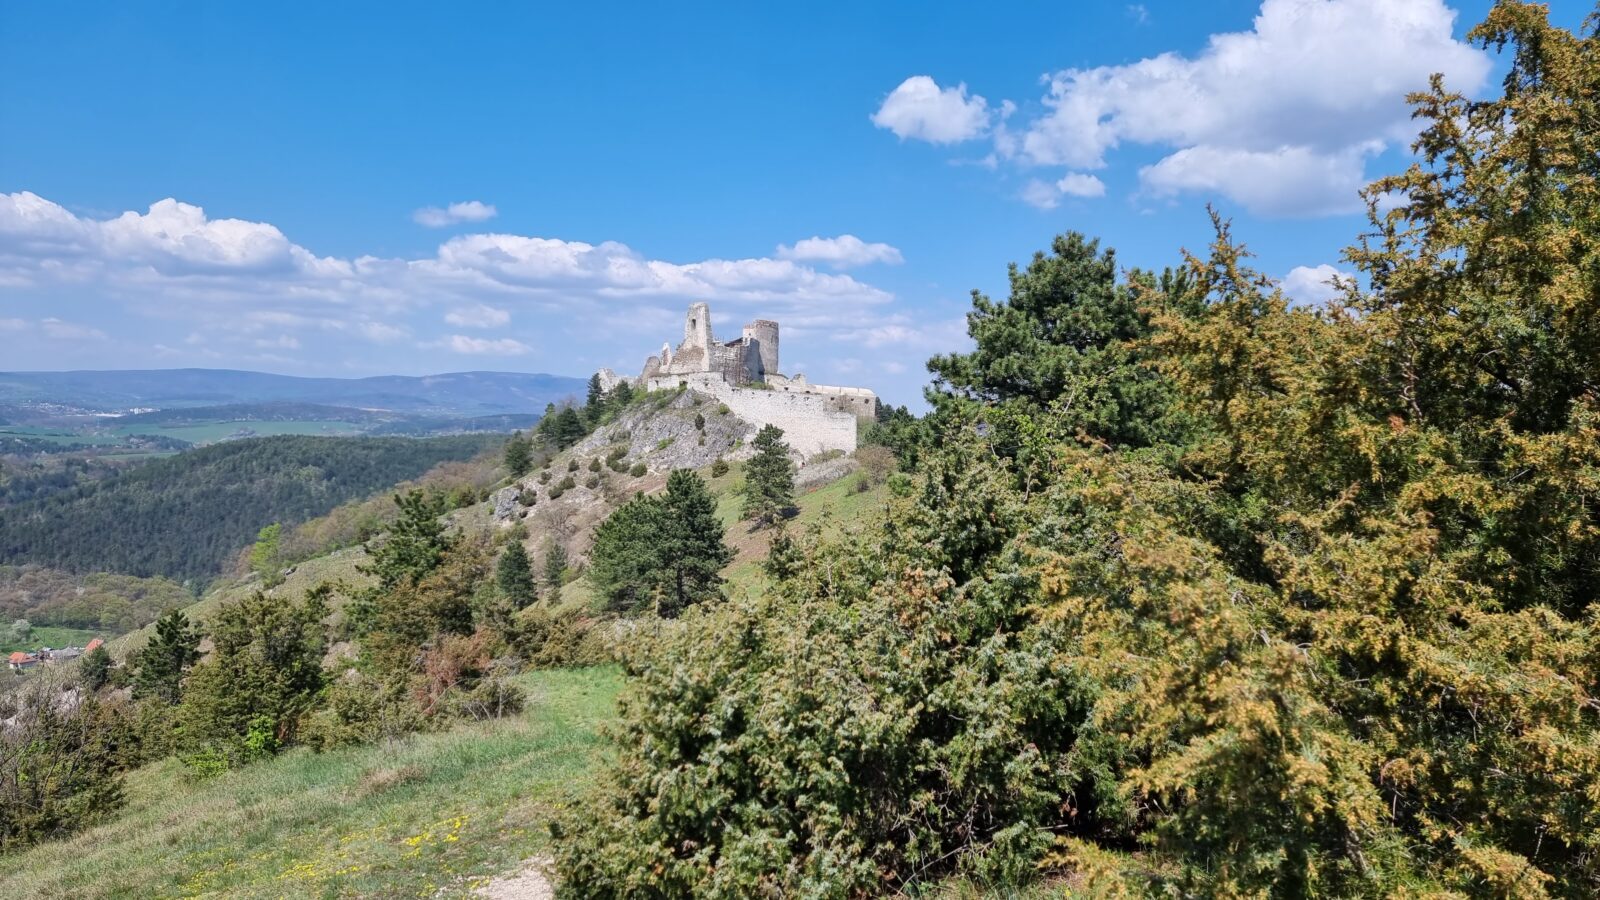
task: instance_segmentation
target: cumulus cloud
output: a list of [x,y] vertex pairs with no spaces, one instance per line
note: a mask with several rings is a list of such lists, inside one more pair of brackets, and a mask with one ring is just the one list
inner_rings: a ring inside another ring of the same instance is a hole
[[[501,233],[461,234],[442,242],[433,253],[411,258],[317,256],[268,223],[209,218],[202,208],[170,199],[110,218],[82,217],[30,192],[0,194],[0,286],[47,309],[91,296],[108,317],[117,306],[146,319],[167,321],[176,335],[162,342],[172,348],[191,332],[200,336],[196,348],[218,343],[260,351],[269,343],[290,351],[284,335],[311,349],[310,335],[383,344],[430,340],[426,323],[443,321],[455,330],[504,327],[520,316],[566,320],[582,335],[593,325],[595,340],[660,319],[673,321],[688,301],[711,301],[730,322],[754,313],[830,334],[867,326],[893,295],[859,280],[796,258],[709,259],[681,262],[653,259],[619,242],[592,243]],[[516,333],[497,341],[462,337],[430,343],[431,348],[461,353],[511,355],[531,352]],[[831,244],[838,266],[853,258],[891,259],[898,255],[884,244]],[[91,341],[96,332],[60,321],[26,326],[45,333]]]
[[506,356],[521,355],[529,352],[530,348],[521,342],[511,338],[495,339],[476,338],[463,335],[452,335],[441,344],[446,348],[456,353],[472,355],[487,355]]
[[1104,196],[1106,188],[1103,182],[1095,176],[1083,173],[1069,173],[1056,181],[1049,182],[1038,179],[1030,179],[1019,194],[1023,201],[1037,208],[1046,210],[1056,208],[1063,197],[1094,198]]
[[1352,277],[1350,273],[1344,272],[1329,264],[1321,264],[1315,267],[1297,266],[1282,279],[1281,286],[1284,293],[1297,303],[1304,305],[1320,305],[1340,296],[1342,291],[1334,285],[1336,281],[1343,281]]
[[471,306],[448,311],[444,317],[444,322],[461,327],[486,329],[504,326],[510,322],[511,317],[509,311],[482,304],[478,304]]
[[968,96],[966,84],[942,88],[930,76],[918,75],[907,78],[888,95],[871,119],[877,127],[889,130],[902,139],[915,139],[937,144],[957,143],[979,137],[988,130],[990,115],[986,100],[978,95]]
[[[1264,0],[1250,31],[1212,35],[1198,55],[1166,53],[1127,64],[1061,70],[1048,76],[1040,113],[1014,131],[999,127],[994,134],[996,154],[1024,166],[1092,170],[1107,166],[1110,152],[1125,145],[1144,145],[1168,150],[1166,157],[1140,171],[1143,188],[1158,196],[1185,193],[1222,196],[1267,215],[1317,215],[1348,212],[1366,181],[1365,160],[1386,147],[1404,143],[1416,133],[1404,96],[1427,86],[1429,75],[1439,71],[1453,88],[1472,94],[1483,85],[1492,64],[1487,54],[1452,38],[1455,13],[1440,0]],[[1023,196],[1035,203],[1047,195],[1036,188]],[[1251,177],[1262,166],[1264,178]]]
[[780,245],[776,250],[777,258],[796,261],[825,263],[837,269],[876,263],[898,265],[904,261],[899,249],[885,243],[867,243],[850,233],[833,238],[814,237],[798,241],[793,245]]
[[486,221],[497,215],[497,209],[492,205],[473,200],[462,202],[452,203],[445,207],[424,207],[415,211],[412,216],[415,222],[426,227],[437,228],[464,223],[472,223]]

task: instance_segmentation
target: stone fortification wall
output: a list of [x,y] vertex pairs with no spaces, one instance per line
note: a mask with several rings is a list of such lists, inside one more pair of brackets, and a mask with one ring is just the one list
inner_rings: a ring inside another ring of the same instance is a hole
[[857,446],[858,415],[840,408],[838,398],[824,394],[733,386],[713,372],[688,375],[662,376],[646,380],[649,390],[672,390],[682,385],[726,404],[735,415],[750,422],[774,425],[784,431],[786,441],[792,449],[807,457],[829,450],[853,451]]

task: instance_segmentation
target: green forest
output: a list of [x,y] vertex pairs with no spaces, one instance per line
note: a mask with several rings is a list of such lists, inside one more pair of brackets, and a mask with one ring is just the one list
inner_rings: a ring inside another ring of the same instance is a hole
[[109,571],[144,577],[159,576],[175,579],[206,579],[218,573],[235,552],[255,539],[260,529],[273,523],[293,524],[319,516],[348,501],[358,499],[420,475],[440,462],[468,459],[505,441],[505,435],[485,434],[420,439],[349,437],[285,436],[227,442],[144,463],[122,472],[0,510],[0,557],[14,564],[32,563],[73,572]]

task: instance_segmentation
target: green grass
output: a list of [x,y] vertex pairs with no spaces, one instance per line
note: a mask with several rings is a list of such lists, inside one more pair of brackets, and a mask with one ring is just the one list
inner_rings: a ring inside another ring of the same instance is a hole
[[21,426],[7,425],[0,428],[0,437],[9,436],[34,439],[57,444],[110,445],[119,443],[119,439],[93,434],[82,434],[57,428],[38,426]]
[[598,728],[612,718],[622,676],[614,668],[533,672],[519,679],[529,693],[528,711],[519,717],[386,744],[314,754],[302,748],[211,780],[197,781],[170,759],[131,774],[128,783],[129,804],[110,821],[71,838],[0,858],[0,880],[12,896],[137,897],[220,896],[232,897],[335,896],[427,897],[464,895],[488,876],[516,870],[522,861],[545,850],[550,820],[558,808],[577,799],[604,751]]
[[35,626],[27,640],[19,642],[0,637],[0,654],[7,654],[17,651],[33,651],[45,646],[56,648],[86,645],[88,641],[96,637],[107,637],[104,633],[92,630],[49,626]]

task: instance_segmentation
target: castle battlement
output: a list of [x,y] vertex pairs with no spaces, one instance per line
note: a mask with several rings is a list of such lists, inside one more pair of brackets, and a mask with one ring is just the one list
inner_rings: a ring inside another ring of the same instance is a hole
[[877,415],[879,400],[871,389],[811,384],[802,373],[786,377],[780,370],[779,323],[761,318],[745,325],[739,339],[720,343],[713,335],[709,305],[695,302],[686,313],[683,339],[675,348],[666,343],[659,354],[648,357],[638,378],[625,379],[608,369],[600,370],[601,384],[607,391],[623,380],[646,390],[690,389],[721,401],[735,414],[757,425],[771,424],[783,429],[790,447],[807,456],[830,450],[853,451],[857,445],[857,428],[861,419],[869,421]]

